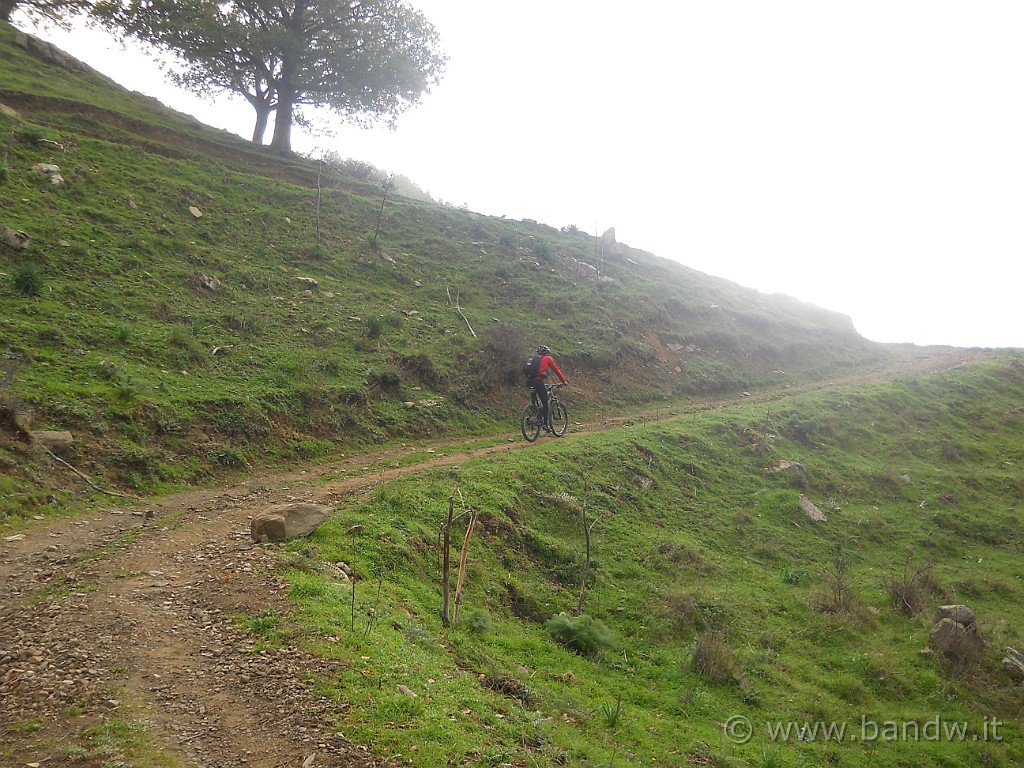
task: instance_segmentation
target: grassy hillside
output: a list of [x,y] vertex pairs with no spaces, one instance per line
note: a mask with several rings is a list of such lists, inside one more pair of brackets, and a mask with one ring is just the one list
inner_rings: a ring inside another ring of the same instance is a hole
[[[31,411],[31,429],[72,429],[77,440],[70,460],[98,483],[147,491],[206,480],[221,470],[319,457],[333,450],[408,435],[481,432],[509,427],[523,394],[516,385],[518,362],[539,342],[550,344],[573,382],[572,399],[575,415],[834,376],[887,354],[856,334],[849,319],[782,296],[766,296],[632,248],[602,252],[598,241],[567,226],[564,231],[401,198],[309,159],[279,159],[234,136],[210,129],[90,71],[73,72],[37,58],[15,44],[15,30],[0,24],[0,100],[19,115],[0,119],[6,161],[0,188],[0,224],[29,235],[31,247],[21,252],[0,245],[0,398],[9,433],[0,458],[17,476],[8,507],[31,511],[40,497],[61,503],[60,482],[41,473],[12,433]],[[57,164],[67,186],[55,187],[32,169],[39,163]]]
[[[346,506],[310,540],[286,546],[282,561],[300,617],[295,623],[269,613],[249,624],[270,645],[302,642],[349,671],[320,683],[340,701],[338,727],[350,738],[418,766],[475,765],[1012,766],[1024,763],[1021,720],[1024,692],[999,668],[1004,645],[1022,646],[1021,574],[1024,429],[1020,406],[1024,369],[1018,359],[867,388],[854,386],[624,428],[386,484],[368,501]],[[456,512],[453,537],[456,561],[470,515],[476,513],[459,622],[447,630],[441,624],[439,535],[451,498]],[[946,602],[964,602],[976,611],[985,646],[942,649],[929,641],[934,610]],[[559,613],[575,613],[586,568],[584,512],[592,535],[583,627]],[[335,565],[344,561],[362,578],[355,595]],[[801,508],[801,495],[815,503],[828,520],[814,523]],[[807,726],[804,738],[770,729]]]

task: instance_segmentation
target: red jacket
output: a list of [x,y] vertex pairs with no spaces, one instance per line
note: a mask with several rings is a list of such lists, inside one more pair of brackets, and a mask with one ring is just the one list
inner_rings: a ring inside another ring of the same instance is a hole
[[541,357],[540,368],[540,376],[532,381],[542,381],[546,376],[547,372],[549,369],[554,371],[561,383],[567,384],[567,380],[562,373],[553,359],[550,355],[545,355]]

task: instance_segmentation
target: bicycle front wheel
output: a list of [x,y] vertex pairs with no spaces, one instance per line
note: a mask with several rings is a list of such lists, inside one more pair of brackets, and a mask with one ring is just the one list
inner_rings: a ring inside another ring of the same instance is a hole
[[526,406],[523,411],[521,417],[521,431],[523,436],[528,442],[532,442],[536,441],[540,433],[541,427],[542,415],[538,407],[531,404]]
[[566,433],[568,425],[568,410],[566,406],[559,401],[552,401],[550,411],[551,423],[554,434],[561,436]]

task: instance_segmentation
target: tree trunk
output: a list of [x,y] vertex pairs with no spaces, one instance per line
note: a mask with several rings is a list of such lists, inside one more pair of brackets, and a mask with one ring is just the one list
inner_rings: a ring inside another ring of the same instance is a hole
[[287,74],[283,74],[281,87],[279,87],[274,132],[271,144],[272,149],[279,155],[287,156],[291,154],[290,136],[293,118],[293,112],[295,97],[295,93]]
[[267,126],[269,121],[269,115],[274,110],[270,107],[256,106],[256,121],[254,129],[252,141],[257,144],[263,144]]

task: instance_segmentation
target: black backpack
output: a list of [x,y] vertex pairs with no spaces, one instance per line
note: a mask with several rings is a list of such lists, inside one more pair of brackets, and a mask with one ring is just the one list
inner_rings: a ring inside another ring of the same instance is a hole
[[538,355],[531,355],[523,364],[522,372],[525,377],[535,379],[540,377],[541,357]]

